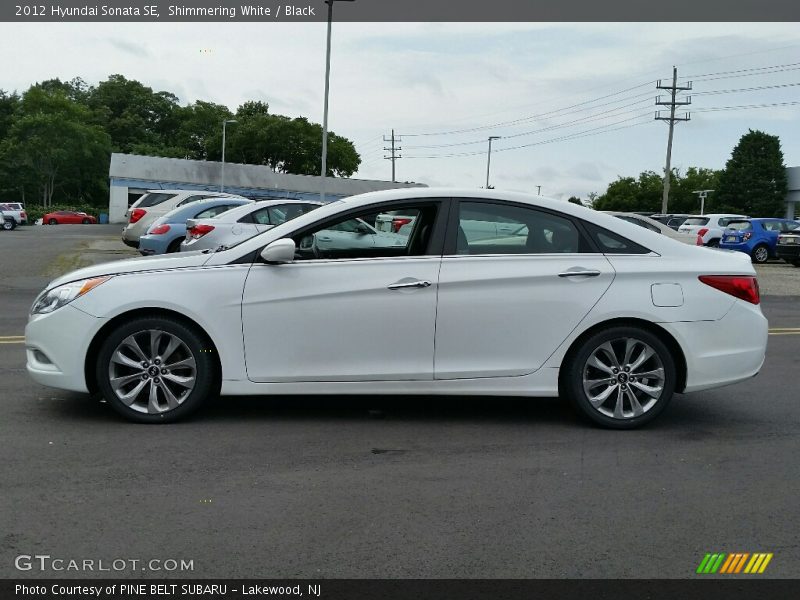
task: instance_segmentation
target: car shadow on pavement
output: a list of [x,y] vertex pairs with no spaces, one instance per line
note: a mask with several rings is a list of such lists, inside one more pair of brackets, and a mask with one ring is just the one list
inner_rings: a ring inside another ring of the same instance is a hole
[[[579,416],[566,400],[558,398],[525,398],[478,396],[392,396],[225,396],[214,399],[184,422],[213,427],[220,425],[251,424],[255,421],[273,422],[344,422],[375,421],[470,424],[513,424],[548,425],[560,428],[575,428],[600,429]],[[644,429],[648,431],[657,430],[665,434],[682,436],[689,441],[718,436],[747,437],[759,420],[757,414],[750,414],[739,406],[705,395],[677,396],[659,418]],[[46,410],[67,421],[90,421],[126,424],[100,397],[66,392],[50,398]]]

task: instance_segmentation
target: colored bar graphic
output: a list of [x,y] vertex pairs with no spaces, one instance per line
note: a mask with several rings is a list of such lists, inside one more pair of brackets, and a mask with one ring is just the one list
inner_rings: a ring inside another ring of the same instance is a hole
[[750,574],[760,574],[765,572],[767,566],[774,556],[773,553],[732,553],[728,554],[724,553],[706,553],[696,570],[696,574],[737,574],[741,573]]

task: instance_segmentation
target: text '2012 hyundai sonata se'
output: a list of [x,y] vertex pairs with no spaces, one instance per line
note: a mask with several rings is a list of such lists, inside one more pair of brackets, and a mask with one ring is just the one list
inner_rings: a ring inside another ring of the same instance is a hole
[[[186,416],[213,395],[328,394],[423,394],[567,397],[592,421],[610,428],[635,428],[663,412],[674,393],[701,391],[741,381],[756,375],[764,362],[768,324],[760,309],[758,283],[747,255],[686,245],[657,233],[580,206],[528,195],[485,190],[414,189],[369,193],[336,201],[222,251],[125,260],[77,270],[52,282],[35,301],[26,330],[27,371],[40,384],[81,392],[99,392],[119,414],[138,422],[170,422]],[[403,215],[403,227],[387,242],[374,225]]]

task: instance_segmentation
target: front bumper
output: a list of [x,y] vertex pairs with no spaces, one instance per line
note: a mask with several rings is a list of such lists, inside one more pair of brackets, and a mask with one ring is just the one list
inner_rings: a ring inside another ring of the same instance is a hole
[[92,316],[70,305],[68,305],[48,314],[35,316],[28,323],[25,330],[25,340],[27,359],[26,369],[31,378],[38,383],[46,386],[78,392],[88,392],[84,368],[89,344],[106,320]]

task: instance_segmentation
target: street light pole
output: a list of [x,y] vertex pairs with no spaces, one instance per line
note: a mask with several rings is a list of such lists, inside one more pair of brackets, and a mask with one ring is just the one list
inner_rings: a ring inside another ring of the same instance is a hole
[[321,182],[320,201],[325,202],[325,191],[327,171],[328,122],[329,92],[331,45],[333,7],[334,1],[355,1],[353,0],[324,0],[328,7],[327,30],[326,65],[324,95],[323,130],[321,164]]
[[501,139],[500,136],[489,136],[488,139],[487,165],[486,182],[486,189],[491,189],[489,184],[490,172],[491,151],[492,147],[492,141],[494,140]]
[[220,186],[220,192],[224,192],[225,163],[226,139],[226,125],[229,123],[236,123],[237,121],[233,119],[229,119],[227,120],[223,120],[223,129],[222,152],[221,177]]
[[698,195],[700,199],[701,203],[701,209],[700,214],[704,216],[704,204],[707,197],[709,193],[716,191],[712,189],[705,190],[699,190],[691,192]]

